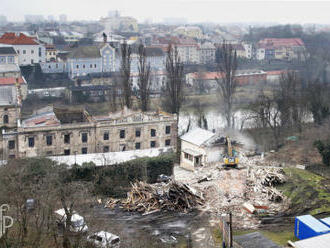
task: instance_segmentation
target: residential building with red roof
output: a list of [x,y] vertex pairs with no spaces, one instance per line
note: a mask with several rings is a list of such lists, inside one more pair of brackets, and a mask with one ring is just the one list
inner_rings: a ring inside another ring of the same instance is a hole
[[3,44],[8,45],[12,45],[18,55],[18,64],[21,65],[31,65],[42,62],[45,62],[46,58],[46,56],[45,47],[34,38],[32,37],[26,36],[26,35],[22,33],[16,34],[18,33],[4,33],[0,38],[0,45]]
[[[217,79],[223,78],[225,74],[221,74],[218,72],[196,72],[192,73],[188,73],[186,76],[186,80],[187,84],[193,87],[201,80],[205,83],[205,88],[206,88],[210,91],[214,91],[218,88]],[[261,70],[254,70],[250,69],[252,70],[237,70],[235,75],[235,79],[236,79],[238,84],[241,85],[256,84],[265,83],[267,79],[267,74],[265,71]]]
[[0,88],[3,87],[12,87],[16,89],[18,97],[22,100],[25,100],[27,96],[28,90],[28,86],[26,81],[24,77],[22,76],[18,76],[20,77],[0,77]]
[[285,60],[302,59],[303,53],[305,50],[304,42],[299,38],[266,38],[259,41],[257,45],[257,59],[262,60],[264,59],[269,60],[276,59],[281,60]]

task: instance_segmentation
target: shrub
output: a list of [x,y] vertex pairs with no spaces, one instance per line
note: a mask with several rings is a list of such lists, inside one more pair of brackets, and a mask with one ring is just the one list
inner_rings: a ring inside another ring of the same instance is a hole
[[330,166],[330,139],[326,141],[324,141],[318,140],[314,142],[314,145],[318,150],[322,158],[322,161],[325,165]]
[[160,174],[164,174],[169,176],[172,175],[175,157],[175,154],[166,154],[152,158],[141,158],[118,164],[100,167],[96,167],[93,163],[84,164],[81,166],[75,166],[70,169],[68,174],[65,177],[65,181],[86,181],[93,182],[94,188],[92,189],[95,194],[101,194],[106,196],[119,197],[125,197],[130,188],[131,183],[137,181],[144,181],[150,183],[155,183]]

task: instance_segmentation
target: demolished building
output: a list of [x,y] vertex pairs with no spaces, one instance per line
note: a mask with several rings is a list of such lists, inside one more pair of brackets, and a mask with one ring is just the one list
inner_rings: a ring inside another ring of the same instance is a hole
[[224,153],[226,149],[226,139],[219,134],[203,129],[199,128],[195,128],[180,137],[181,141],[181,153],[180,166],[190,170],[193,170],[197,168],[211,163],[218,162],[222,161]]

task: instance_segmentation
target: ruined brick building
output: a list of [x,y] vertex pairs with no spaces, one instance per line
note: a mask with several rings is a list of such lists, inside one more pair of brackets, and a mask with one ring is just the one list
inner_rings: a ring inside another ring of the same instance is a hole
[[173,147],[175,150],[177,139],[177,116],[162,112],[149,112],[133,111],[125,109],[121,111],[103,116],[91,116],[86,110],[77,108],[69,109],[47,107],[37,111],[29,118],[22,121],[17,117],[17,126],[2,130],[2,159],[42,156],[49,156],[112,152],[167,147]]

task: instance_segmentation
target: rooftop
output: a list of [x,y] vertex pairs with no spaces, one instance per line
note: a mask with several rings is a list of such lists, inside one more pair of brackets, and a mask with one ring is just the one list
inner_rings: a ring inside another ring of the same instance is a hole
[[110,85],[84,85],[82,86],[74,86],[70,87],[70,90],[73,91],[89,91],[110,90],[114,87]]
[[33,38],[29,37],[22,33],[21,32],[18,36],[16,33],[4,33],[0,38],[0,43],[6,44],[17,45],[38,45],[38,41],[37,43]]
[[70,53],[68,54],[68,58],[101,58],[100,49],[98,46],[79,46],[79,47],[71,49],[70,48]]
[[16,64],[0,64],[0,73],[11,72],[20,72],[20,69],[18,65]]
[[4,55],[8,55],[8,54],[12,55],[16,55],[17,54],[14,48],[10,46],[0,46],[0,54]]
[[22,77],[17,78],[15,77],[6,77],[0,78],[0,86],[9,85],[15,85],[17,81],[18,78],[18,82],[20,84],[26,84],[26,82],[24,78],[25,77],[20,76]]
[[196,128],[181,136],[180,139],[198,146],[204,145],[203,144],[216,135],[216,134],[210,131],[204,129],[198,128]]
[[63,124],[78,123],[89,122],[90,118],[88,113],[84,109],[78,108],[61,108],[48,106],[34,112],[30,118],[26,119],[22,122],[22,127],[30,127],[53,126],[57,126]]
[[307,225],[315,231],[318,232],[325,232],[330,230],[327,226],[314,217],[310,215],[302,215],[304,216],[299,216],[295,218],[298,219],[302,222]]
[[329,247],[330,239],[330,233],[326,234],[325,234],[310,238],[294,242],[295,247],[298,248],[327,248]]
[[60,122],[53,111],[48,111],[50,112],[46,112],[38,114],[37,114],[23,121],[22,124],[23,127],[32,127],[51,126],[56,126],[60,125]]
[[263,236],[261,233],[257,232],[247,234],[234,237],[235,242],[237,242],[241,247],[248,248],[281,248],[270,240]]
[[258,43],[259,47],[268,48],[276,48],[285,47],[298,46],[302,47],[304,46],[304,42],[299,38],[266,38],[264,39],[259,41]]
[[[222,78],[223,74],[221,74],[218,72],[196,72],[191,75],[193,79],[199,79],[210,80],[214,80],[217,78]],[[238,77],[244,76],[266,74],[266,72],[261,70],[255,70],[251,69],[249,70],[237,70],[235,76]]]

